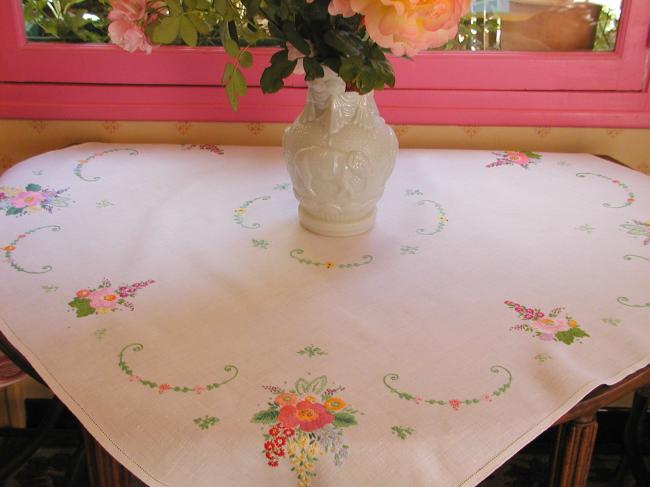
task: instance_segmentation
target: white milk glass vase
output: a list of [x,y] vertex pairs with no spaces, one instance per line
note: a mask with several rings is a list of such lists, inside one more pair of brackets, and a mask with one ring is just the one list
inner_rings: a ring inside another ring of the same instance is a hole
[[283,138],[284,156],[293,185],[294,193],[299,202],[299,218],[302,226],[317,234],[333,237],[351,236],[366,232],[373,227],[377,210],[376,203],[381,198],[387,180],[393,170],[398,150],[398,141],[393,131],[380,116],[372,92],[364,95],[345,91],[346,83],[329,68],[325,68],[325,77],[309,82],[306,104],[301,114],[285,131]]

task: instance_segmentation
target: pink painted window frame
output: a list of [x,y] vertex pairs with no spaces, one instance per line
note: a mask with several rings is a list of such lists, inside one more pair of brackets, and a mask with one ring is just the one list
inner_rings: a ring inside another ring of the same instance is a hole
[[[393,123],[512,125],[552,125],[650,127],[650,100],[648,96],[648,28],[650,24],[650,3],[646,0],[625,0],[616,51],[609,53],[426,52],[418,55],[415,61],[393,60],[398,82],[395,89],[378,92],[377,99],[386,118]],[[236,113],[228,108],[223,88],[217,85],[227,57],[221,48],[160,47],[150,56],[141,53],[129,54],[112,45],[45,43],[25,42],[20,0],[8,0],[0,16],[0,118],[23,118],[166,120],[287,121],[296,116],[304,99],[304,82],[297,76],[291,77],[280,94],[261,96],[258,78],[274,49],[254,49],[254,68],[246,73],[251,90]]]

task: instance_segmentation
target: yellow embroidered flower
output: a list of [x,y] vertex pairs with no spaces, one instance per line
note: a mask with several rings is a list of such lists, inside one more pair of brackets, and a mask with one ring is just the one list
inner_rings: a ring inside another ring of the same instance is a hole
[[300,436],[300,437],[297,441],[297,445],[302,449],[304,450],[308,445],[308,437],[304,434]]
[[41,211],[41,207],[39,206],[30,206],[26,208],[26,211],[29,213],[33,213]]
[[323,403],[324,407],[330,411],[338,411],[344,408],[346,405],[345,401],[337,397],[332,397],[328,399]]
[[242,215],[246,213],[246,208],[240,208],[242,207],[235,209],[235,213],[238,215]]
[[306,395],[308,396],[305,396],[304,400],[309,402],[312,403],[316,403],[318,400],[315,396],[311,395]]
[[111,310],[111,308],[96,308],[96,310],[95,310],[97,314],[105,314],[110,312]]
[[568,323],[567,323],[569,327],[574,328],[578,326],[578,324],[576,320],[570,319],[572,320],[568,320]]
[[334,267],[335,265],[334,263],[330,261],[326,261],[324,264],[325,268],[330,269]]

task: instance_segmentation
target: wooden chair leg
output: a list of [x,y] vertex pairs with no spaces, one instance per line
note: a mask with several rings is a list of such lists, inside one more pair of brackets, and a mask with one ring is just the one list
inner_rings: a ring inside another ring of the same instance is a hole
[[560,425],[557,430],[557,434],[552,457],[549,481],[549,487],[586,487],[598,425],[595,414],[582,417],[568,423]]
[[84,429],[84,441],[90,481],[92,487],[147,487],[141,481],[112,457],[106,450],[102,448],[92,436]]
[[644,421],[650,402],[650,386],[638,389],[635,393],[632,408],[625,428],[624,439],[624,453],[620,464],[617,470],[614,486],[624,486],[629,473],[632,474],[637,485],[642,486],[646,486],[650,485],[650,475],[641,452],[641,439],[644,427]]

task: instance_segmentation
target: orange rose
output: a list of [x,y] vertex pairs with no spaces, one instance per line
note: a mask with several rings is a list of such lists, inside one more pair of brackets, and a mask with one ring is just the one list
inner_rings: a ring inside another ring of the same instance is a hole
[[331,15],[341,15],[349,17],[355,14],[362,14],[368,34],[380,47],[389,48],[395,56],[414,56],[418,51],[441,46],[456,36],[459,19],[469,10],[470,0],[422,0],[415,2],[411,0],[331,0],[328,9]]

